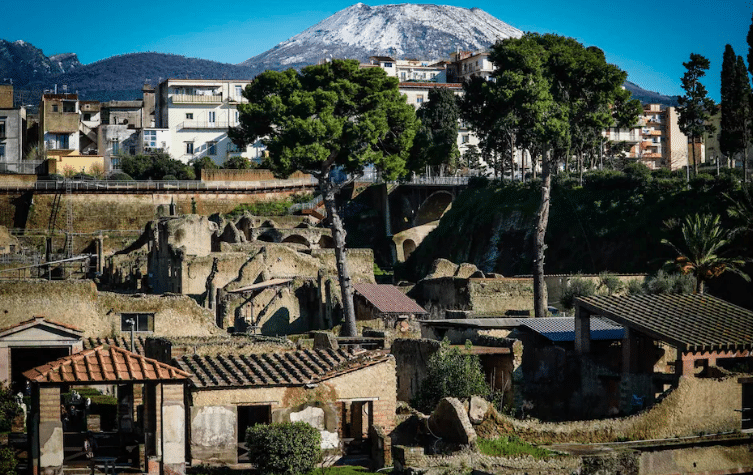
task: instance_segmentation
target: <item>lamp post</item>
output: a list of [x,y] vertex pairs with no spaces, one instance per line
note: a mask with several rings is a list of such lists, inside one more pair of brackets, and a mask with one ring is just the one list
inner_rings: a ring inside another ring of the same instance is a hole
[[133,318],[128,318],[125,322],[130,325],[130,351],[134,353],[135,353],[134,343],[134,339],[135,321]]

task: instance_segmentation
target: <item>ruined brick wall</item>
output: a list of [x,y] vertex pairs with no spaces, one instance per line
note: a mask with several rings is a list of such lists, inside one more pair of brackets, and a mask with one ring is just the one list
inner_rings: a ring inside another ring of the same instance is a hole
[[416,394],[422,381],[426,378],[428,360],[440,347],[439,341],[427,339],[395,339],[392,343],[391,352],[395,358],[397,370],[396,382],[397,386],[397,399],[401,401],[409,402]]
[[31,281],[13,282],[0,282],[0,329],[29,319],[36,315],[45,316],[51,320],[75,326],[83,330],[86,337],[121,335],[120,313],[155,313],[154,322],[154,336],[167,336],[211,335],[221,331],[214,325],[214,315],[198,306],[194,300],[185,296],[131,295],[97,291],[93,281]]
[[495,316],[501,316],[512,310],[533,310],[533,288],[531,279],[484,279],[452,277],[440,277],[421,280],[409,294],[429,312],[431,319],[444,319],[446,310],[467,310],[476,315]]

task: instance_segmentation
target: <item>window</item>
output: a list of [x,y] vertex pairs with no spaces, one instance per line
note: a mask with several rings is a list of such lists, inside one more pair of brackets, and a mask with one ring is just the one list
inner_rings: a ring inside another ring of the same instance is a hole
[[185,146],[186,154],[193,154],[194,152],[194,143],[192,142],[185,142]]
[[424,99],[424,96],[422,94],[418,94],[416,98],[416,103],[423,103]]
[[241,98],[242,97],[243,87],[244,86],[236,85],[235,88],[235,96],[239,98]]
[[461,142],[464,144],[469,142],[469,135],[465,134],[464,133],[461,137]]
[[63,150],[68,149],[69,143],[69,138],[67,134],[52,134],[50,138],[50,148],[54,149]]
[[213,141],[209,142],[208,141],[207,147],[208,151],[208,155],[212,155],[213,156],[217,154],[217,142]]
[[404,71],[400,73],[401,79],[404,80],[406,79],[406,72]]
[[186,113],[186,119],[189,120],[193,120],[193,113]]
[[120,145],[118,139],[113,139],[112,142],[112,155],[118,155],[120,152]]
[[210,123],[214,123],[216,120],[216,112],[214,111],[209,111],[208,114],[208,122]]
[[69,101],[64,101],[63,104],[63,112],[66,113],[70,113],[75,112],[75,102]]
[[385,62],[384,65],[385,68],[391,68],[393,67],[393,63],[389,62]]
[[6,121],[4,120],[0,120],[0,137],[5,137],[6,135]]
[[89,113],[85,113],[83,116],[83,120],[86,121],[91,121],[91,114]]
[[59,111],[58,104],[52,104],[52,112],[58,113],[57,112]]
[[158,133],[154,130],[144,130],[144,146],[149,147],[156,148],[157,144],[157,142],[156,135]]
[[0,160],[5,160],[6,156],[6,151],[5,144],[0,143]]
[[239,111],[236,110],[235,113],[235,122],[236,124],[239,123]]
[[137,332],[154,332],[154,313],[123,313],[121,316],[121,331],[130,331],[133,324],[133,330]]

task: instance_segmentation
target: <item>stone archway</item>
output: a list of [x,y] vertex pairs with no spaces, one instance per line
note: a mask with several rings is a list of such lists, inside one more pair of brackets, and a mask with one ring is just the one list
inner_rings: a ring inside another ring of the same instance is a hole
[[409,259],[410,254],[414,252],[417,246],[415,242],[411,239],[407,239],[402,243],[403,249],[403,255],[405,260]]
[[335,243],[334,239],[330,236],[326,235],[322,235],[319,240],[318,242],[319,248],[324,249],[330,249],[335,247]]
[[449,191],[441,190],[432,194],[420,205],[413,221],[414,226],[420,226],[440,219],[443,214],[448,210],[454,198],[454,196]]
[[284,243],[288,243],[304,245],[304,246],[309,247],[310,245],[309,241],[304,237],[300,235],[294,234],[293,234],[284,238],[281,242]]

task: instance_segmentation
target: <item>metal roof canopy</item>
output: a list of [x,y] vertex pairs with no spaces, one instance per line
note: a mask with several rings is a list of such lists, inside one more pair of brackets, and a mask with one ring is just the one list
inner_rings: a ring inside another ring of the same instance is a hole
[[[572,317],[547,317],[543,318],[535,318],[521,319],[520,323],[531,330],[554,342],[568,342],[575,341],[575,319]],[[623,327],[605,318],[599,317],[591,318],[590,331],[590,336],[591,340],[619,340],[623,338],[625,332]]]
[[582,310],[589,314],[603,316],[617,323],[645,334],[651,337],[694,352],[728,349],[753,349],[753,312],[712,296],[706,295],[688,295],[664,294],[660,295],[607,296],[580,297],[575,299],[576,310]]
[[427,314],[427,311],[393,285],[385,284],[355,283],[353,287],[355,291],[362,296],[381,313],[386,314]]

